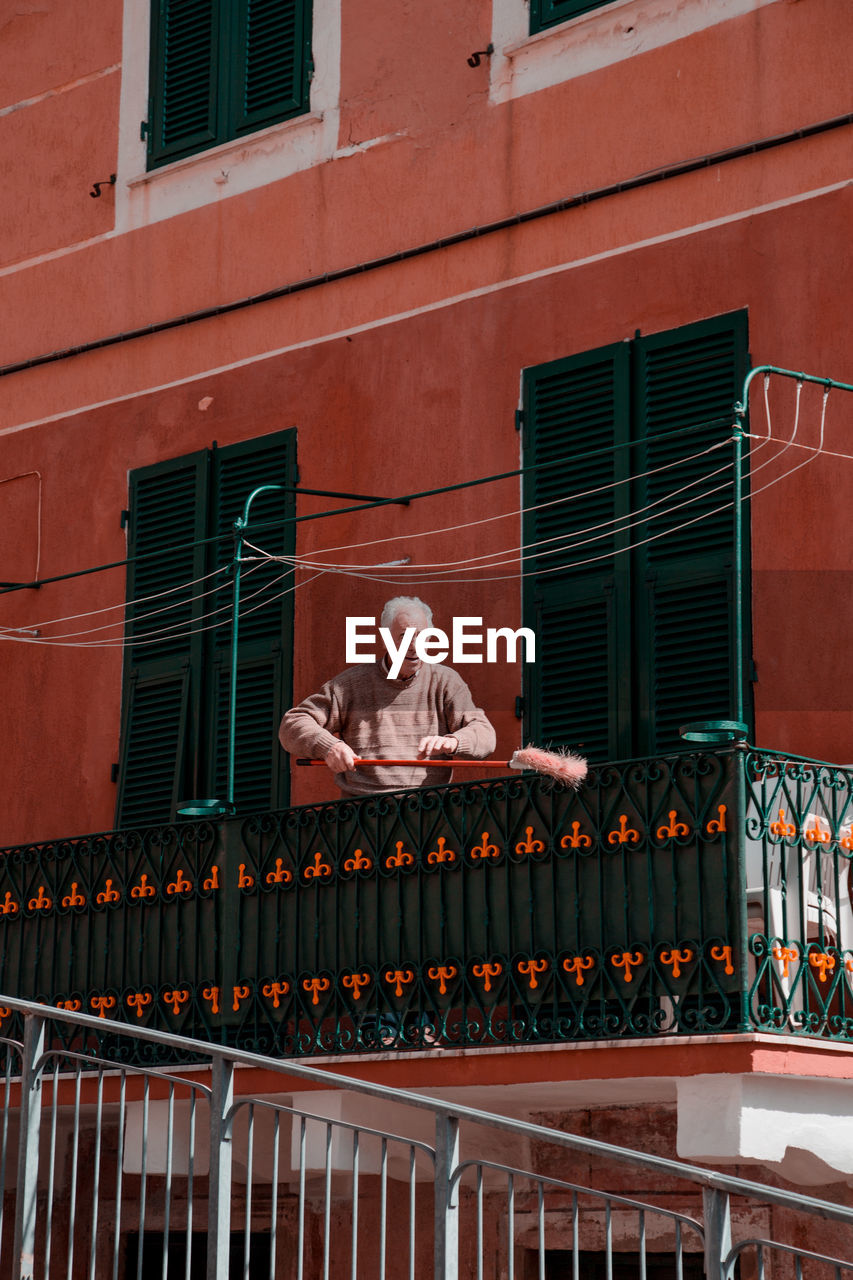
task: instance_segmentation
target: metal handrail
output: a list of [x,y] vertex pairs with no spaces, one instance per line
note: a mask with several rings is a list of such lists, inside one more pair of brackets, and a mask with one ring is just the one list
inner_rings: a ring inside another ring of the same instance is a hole
[[[107,1019],[49,1007],[0,994],[0,1003],[30,1018],[60,1022],[99,1032],[157,1043],[200,1057],[208,1057],[223,1064],[240,1065],[312,1082],[336,1090],[343,1090],[424,1110],[449,1120],[465,1121],[554,1145],[598,1155],[654,1173],[672,1175],[718,1192],[760,1198],[765,1202],[853,1225],[853,1209],[666,1158],[636,1151],[613,1144],[572,1134],[402,1089],[394,1089],[300,1063],[269,1058],[261,1055],[116,1022]],[[149,1074],[158,1075],[153,1068]]]

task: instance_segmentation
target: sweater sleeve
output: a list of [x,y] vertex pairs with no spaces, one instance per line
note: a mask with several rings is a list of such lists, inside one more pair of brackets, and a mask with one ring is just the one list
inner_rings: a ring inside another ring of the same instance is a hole
[[481,760],[488,756],[496,749],[496,733],[484,711],[476,706],[467,685],[456,672],[448,671],[448,675],[454,677],[447,682],[444,702],[445,732],[456,737],[458,742],[457,756]]
[[339,704],[334,682],[330,681],[323,685],[321,689],[284,714],[279,730],[279,739],[285,750],[294,755],[302,755],[314,758],[323,758],[338,740],[334,735],[340,728],[341,721]]

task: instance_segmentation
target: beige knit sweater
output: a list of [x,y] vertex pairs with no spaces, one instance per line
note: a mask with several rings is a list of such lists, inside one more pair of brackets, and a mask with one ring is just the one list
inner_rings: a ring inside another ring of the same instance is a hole
[[[495,731],[482,710],[476,707],[466,684],[456,671],[442,664],[424,664],[408,679],[387,679],[385,669],[378,662],[348,668],[284,715],[279,732],[281,744],[291,754],[323,759],[339,735],[360,758],[416,758],[420,739],[430,734],[453,735],[458,739],[458,756],[482,760],[495,750]],[[381,791],[450,782],[450,769],[424,767],[366,767],[336,775],[336,781],[344,796],[362,796]]]

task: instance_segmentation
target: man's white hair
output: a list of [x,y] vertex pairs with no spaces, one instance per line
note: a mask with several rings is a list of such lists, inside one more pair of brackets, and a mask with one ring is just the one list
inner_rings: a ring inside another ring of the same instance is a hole
[[384,606],[380,621],[380,626],[387,628],[391,627],[396,617],[401,613],[410,614],[416,612],[422,613],[426,617],[427,626],[431,626],[433,617],[431,608],[424,602],[416,597],[398,596],[389,600]]

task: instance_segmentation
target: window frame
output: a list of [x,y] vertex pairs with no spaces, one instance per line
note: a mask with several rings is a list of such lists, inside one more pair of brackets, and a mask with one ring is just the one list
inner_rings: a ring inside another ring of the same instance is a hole
[[161,138],[166,122],[167,7],[171,0],[151,0],[150,21],[148,111],[144,129],[146,140],[146,168],[150,171],[236,141],[271,126],[306,114],[310,108],[310,91],[312,72],[313,0],[292,0],[296,30],[293,53],[294,82],[297,87],[288,106],[273,107],[267,112],[243,113],[240,100],[240,81],[246,65],[248,40],[248,0],[211,0],[211,29],[209,58],[206,63],[209,75],[205,125],[174,140]]

